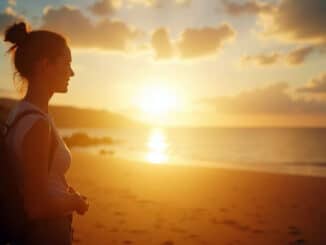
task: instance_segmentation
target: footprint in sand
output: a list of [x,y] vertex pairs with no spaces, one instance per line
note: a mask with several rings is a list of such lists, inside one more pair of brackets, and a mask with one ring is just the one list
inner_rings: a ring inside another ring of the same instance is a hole
[[195,213],[191,213],[187,214],[189,213],[184,213],[179,219],[180,223],[190,221],[192,221],[196,219],[196,215]]
[[196,239],[200,237],[196,234],[190,234],[186,237],[192,239]]
[[155,221],[154,226],[156,229],[160,229],[163,225],[164,223],[164,219],[162,217],[158,216]]
[[247,225],[243,225],[239,223],[235,220],[231,219],[226,219],[221,222],[218,223],[222,224],[227,225],[234,228],[242,231],[246,231],[250,230],[250,227]]
[[[288,233],[291,235],[295,236],[299,236],[303,234],[302,233],[298,227],[294,226],[289,226],[288,229],[289,229]],[[302,239],[298,239],[289,243],[291,245],[301,245],[306,243],[306,240]]]
[[302,245],[306,243],[306,240],[302,239],[297,239],[297,240],[290,242],[289,241],[289,245]]
[[288,233],[291,235],[296,236],[301,235],[301,231],[295,226],[289,226],[288,229],[289,229]]
[[128,231],[128,232],[136,234],[144,234],[149,233],[149,231],[144,229],[132,229]]
[[232,241],[226,244],[229,245],[236,245],[241,244],[241,241],[239,240],[236,240]]
[[226,208],[220,208],[219,211],[223,213],[229,212],[228,211],[228,209]]
[[124,214],[124,213],[120,211],[116,211],[113,213],[117,216],[123,216]]
[[186,230],[183,229],[178,227],[173,227],[170,229],[172,232],[181,233],[186,233]]
[[154,228],[157,229],[161,229],[162,228],[162,224],[158,223],[156,223],[155,225],[154,223]]
[[122,219],[117,222],[120,224],[125,224],[127,222],[123,219]]
[[132,244],[134,242],[130,240],[126,240],[122,242],[125,244]]
[[203,208],[196,208],[195,207],[194,212],[199,213],[205,213],[207,210]]
[[174,242],[170,240],[163,242],[162,245],[174,245]]
[[135,194],[128,190],[125,191],[120,194],[121,196],[121,197],[129,199],[137,199],[137,196]]
[[100,223],[96,223],[95,226],[96,228],[101,229],[106,227],[104,225]]
[[110,232],[118,232],[120,230],[117,228],[113,228],[108,231]]
[[216,218],[212,218],[211,221],[211,223],[215,224],[219,224],[221,222],[218,222]]
[[292,203],[291,208],[296,209],[300,208],[299,207],[299,205],[297,204],[293,204]]
[[252,232],[256,234],[259,234],[264,233],[264,230],[260,229],[252,229]]

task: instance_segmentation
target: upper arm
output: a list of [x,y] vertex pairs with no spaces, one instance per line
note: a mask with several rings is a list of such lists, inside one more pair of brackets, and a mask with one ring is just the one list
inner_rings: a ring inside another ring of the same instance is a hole
[[50,126],[47,120],[43,118],[39,118],[28,131],[24,137],[22,142],[23,184],[23,191],[25,207],[29,213],[33,213],[39,211],[38,209],[42,208],[47,196],[48,176],[48,160],[50,141]]

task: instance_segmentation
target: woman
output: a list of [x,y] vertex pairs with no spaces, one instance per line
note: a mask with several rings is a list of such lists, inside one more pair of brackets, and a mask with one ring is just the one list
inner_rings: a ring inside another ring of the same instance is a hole
[[25,96],[10,113],[7,121],[9,125],[14,122],[16,117],[29,110],[37,111],[39,113],[31,113],[26,115],[17,122],[8,134],[6,141],[12,156],[16,159],[17,169],[21,175],[19,188],[22,194],[24,202],[24,209],[28,222],[22,239],[15,243],[20,244],[72,244],[72,231],[71,224],[73,211],[83,215],[88,209],[88,200],[67,184],[65,176],[71,162],[71,156],[69,151],[59,134],[48,111],[49,101],[54,93],[66,93],[69,79],[74,74],[71,68],[71,54],[64,37],[54,32],[40,30],[28,32],[24,22],[10,26],[6,31],[4,40],[13,44],[9,51],[13,56],[13,61],[16,71],[27,85],[27,91]]

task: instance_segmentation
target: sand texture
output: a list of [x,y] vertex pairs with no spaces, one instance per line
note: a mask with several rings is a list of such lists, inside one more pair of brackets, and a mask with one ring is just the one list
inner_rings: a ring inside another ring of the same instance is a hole
[[152,244],[163,245],[221,244],[230,245],[246,244],[251,245],[272,245],[285,244],[294,245],[309,244],[322,245],[326,244],[326,178],[306,177],[232,170],[178,166],[145,164],[116,159],[111,156],[94,155],[73,151],[73,162],[68,174],[68,179],[71,185],[89,198],[90,208],[85,216],[74,216],[74,244],[131,244],[148,245]]

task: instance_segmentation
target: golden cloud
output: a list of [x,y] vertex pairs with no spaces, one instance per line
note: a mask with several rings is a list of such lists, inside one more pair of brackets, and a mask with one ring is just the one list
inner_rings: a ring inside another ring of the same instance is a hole
[[241,64],[245,65],[250,64],[254,64],[260,66],[268,66],[272,65],[276,63],[280,60],[281,56],[281,55],[277,53],[273,53],[271,54],[264,54],[252,55],[248,55],[241,57]]
[[222,0],[227,13],[237,16],[243,14],[256,14],[260,16],[260,23],[264,29],[263,34],[266,36],[274,36],[287,41],[313,43],[326,43],[326,29],[325,25],[326,21],[326,4],[325,0],[281,0],[275,4],[269,3],[265,3],[262,1],[254,0],[250,0],[241,3],[227,0]]
[[274,11],[266,13],[261,19],[264,29],[264,34],[268,36],[276,36],[284,40],[296,42],[322,43],[326,43],[326,4],[325,0],[281,0]]
[[291,50],[287,52],[274,52],[269,54],[247,55],[241,57],[241,64],[243,65],[254,64],[260,66],[270,66],[278,63],[283,62],[287,63],[289,65],[293,65],[294,66],[303,64],[310,55],[314,53],[323,54],[326,52],[326,46],[324,45],[307,45],[299,47],[298,47]]
[[210,27],[200,28],[202,29],[189,28],[185,30],[180,34],[180,38],[178,40],[174,41],[171,40],[168,33],[166,29],[160,28],[154,31],[152,35],[152,40],[151,44],[156,54],[156,58],[159,59],[177,57],[184,59],[190,59],[197,58],[214,55],[222,48],[224,44],[235,36],[235,31],[227,24],[223,24],[218,27],[214,28]]
[[89,7],[90,11],[94,14],[100,16],[106,16],[111,14],[115,11],[116,7],[116,6],[112,0],[100,0],[102,1],[95,2],[91,5]]
[[223,0],[222,2],[227,13],[231,15],[237,16],[245,14],[255,14],[266,13],[270,12],[274,10],[274,5],[271,4],[253,0],[243,3],[234,2],[226,0]]
[[136,5],[140,5],[148,7],[162,7],[174,5],[175,6],[189,6],[192,0],[126,0],[126,4],[127,4],[130,6]]
[[170,40],[168,32],[165,28],[160,28],[156,30],[155,30],[153,34],[152,35],[151,44],[154,49],[156,53],[156,59],[163,59],[172,58],[174,55],[173,45]]
[[108,50],[127,51],[128,43],[137,37],[138,31],[133,29],[125,23],[120,21],[112,21],[108,19],[105,19],[95,24],[93,24],[89,18],[83,15],[79,9],[64,6],[58,9],[49,8],[42,17],[43,24],[41,28],[58,32],[69,38],[73,46],[84,48],[98,48]]
[[326,73],[323,73],[318,76],[310,80],[306,85],[302,87],[297,89],[298,92],[313,93],[326,93]]
[[181,37],[176,44],[181,58],[187,59],[205,56],[212,55],[216,54],[223,46],[225,43],[235,37],[235,31],[229,24],[223,24],[216,28],[207,27],[200,29],[190,28],[185,30],[181,35]]
[[205,99],[200,102],[215,106],[217,113],[241,115],[252,115],[267,114],[271,115],[292,114],[326,114],[326,101],[308,100],[301,98],[294,99],[288,92],[289,88],[288,84],[284,82],[280,82],[264,87],[240,93],[234,96],[227,96],[210,99]]
[[16,0],[8,0],[8,5],[12,6],[16,6]]
[[8,7],[3,11],[5,12],[1,13],[0,14],[0,35],[2,36],[7,28],[11,25],[18,21],[21,21],[25,18],[22,16],[18,16],[12,8]]
[[286,56],[286,60],[288,64],[294,65],[298,65],[303,63],[308,56],[317,48],[313,46],[306,46],[304,47],[298,48],[292,51]]

